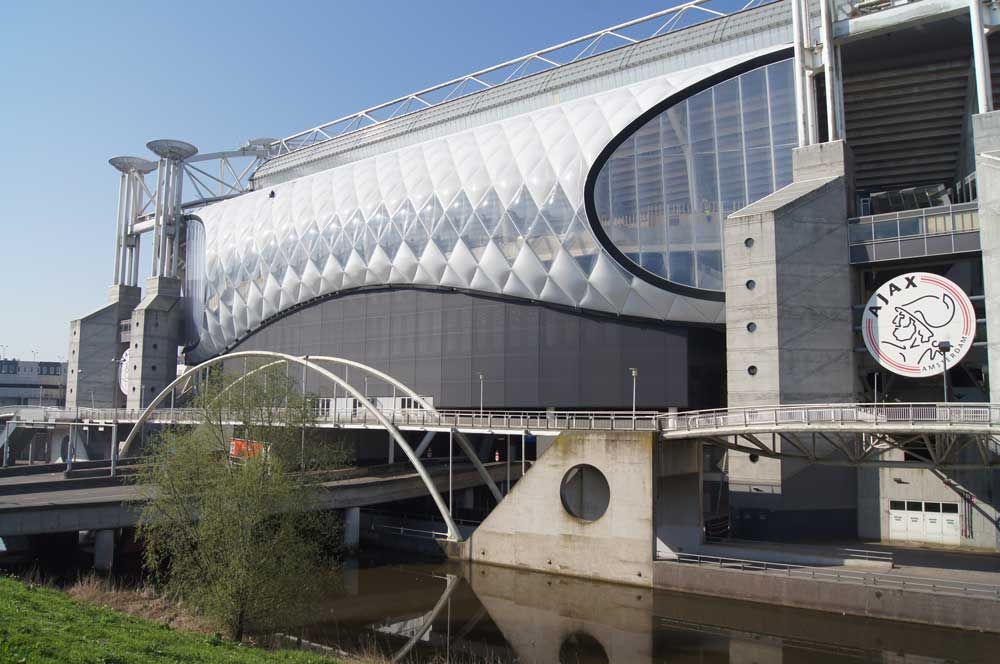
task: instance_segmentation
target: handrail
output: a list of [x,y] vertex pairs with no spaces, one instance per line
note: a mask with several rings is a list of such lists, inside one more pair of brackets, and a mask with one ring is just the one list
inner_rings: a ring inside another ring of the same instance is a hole
[[[852,218],[848,219],[849,245],[853,246],[954,233],[979,231],[978,202],[958,204],[893,212]],[[891,232],[885,233],[886,227]]]
[[[977,430],[1000,429],[1000,403],[948,403],[918,402],[914,403],[836,403],[751,406],[676,412],[612,410],[592,411],[548,410],[489,410],[459,409],[427,411],[419,408],[377,408],[380,413],[404,426],[455,426],[459,428],[505,429],[661,431],[665,433],[721,429],[768,427],[791,425],[798,427],[835,426],[862,426],[873,429],[903,425],[931,424],[952,427],[956,425],[972,426]],[[141,411],[105,408],[87,408],[20,407],[0,413],[0,417],[15,417],[19,409],[43,412],[48,419],[73,418],[107,423],[135,421]],[[322,413],[319,424],[376,424],[377,416],[365,409],[343,408],[339,404]],[[184,408],[160,408],[152,415],[157,422],[190,422],[199,411]]]
[[[678,553],[675,562],[686,564],[710,565],[723,569],[775,574],[780,573],[787,577],[807,578],[857,584],[875,587],[894,588],[919,592],[976,594],[981,597],[1000,601],[1000,585],[973,583],[928,577],[919,577],[903,575],[856,571],[831,571],[827,569],[808,566],[748,559],[732,558],[699,554]],[[668,560],[659,562],[672,562]]]
[[734,11],[717,10],[703,5],[712,4],[715,0],[690,0],[676,6],[598,31],[414,92],[275,141],[271,145],[273,153],[279,156],[292,153],[318,143],[339,137],[542,72],[548,71],[592,57],[620,47],[643,42],[668,33],[769,3],[775,0],[747,0]]
[[804,426],[861,425],[875,429],[900,425],[936,424],[951,425],[973,425],[977,428],[990,429],[1000,426],[1000,404],[905,403],[883,404],[861,403],[807,404],[742,407],[687,412],[660,416],[662,431],[692,431],[710,429],[769,427],[784,425]]

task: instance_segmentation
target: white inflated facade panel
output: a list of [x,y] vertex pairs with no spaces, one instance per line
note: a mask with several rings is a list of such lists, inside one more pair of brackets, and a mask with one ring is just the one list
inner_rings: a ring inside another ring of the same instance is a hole
[[276,314],[315,298],[367,286],[407,285],[456,288],[568,306],[598,312],[701,324],[723,322],[723,302],[664,290],[624,269],[594,238],[585,210],[584,183],[599,154],[629,123],[667,97],[759,54],[751,54],[682,71],[567,102],[347,164],[211,205],[197,212],[205,227],[204,318],[196,320],[200,341],[192,353],[199,359],[220,353]]

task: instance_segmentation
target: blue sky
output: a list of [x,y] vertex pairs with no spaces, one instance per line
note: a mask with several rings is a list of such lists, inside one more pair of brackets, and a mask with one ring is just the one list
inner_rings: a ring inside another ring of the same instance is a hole
[[420,2],[222,2],[52,2],[9,0],[0,4],[0,182],[5,196],[0,211],[0,353],[23,359],[65,359],[69,321],[103,305],[111,278],[118,178],[106,160],[117,154],[148,155],[143,145],[153,138],[176,138],[191,142],[206,152],[235,147],[252,137],[287,135],[401,95],[608,26],[672,6],[680,1],[507,0],[499,2],[440,0]]

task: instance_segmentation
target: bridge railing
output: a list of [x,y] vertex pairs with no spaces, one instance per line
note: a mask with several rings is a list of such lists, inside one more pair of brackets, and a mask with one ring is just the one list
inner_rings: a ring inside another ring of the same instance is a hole
[[660,415],[660,428],[666,431],[691,431],[716,429],[793,426],[834,425],[855,426],[859,424],[882,425],[981,425],[985,428],[1000,426],[1000,404],[952,404],[932,403],[870,404],[814,404],[733,408]]
[[[396,409],[380,409],[381,413],[397,426],[418,427],[442,427],[463,429],[518,430],[658,431],[661,413],[655,411],[572,411],[440,410],[433,412],[418,408]],[[374,414],[364,408],[350,409],[329,409],[318,414],[317,423],[350,426],[382,426]],[[203,416],[200,410],[186,408],[168,408],[155,410],[150,421],[160,424],[182,424],[197,421]],[[142,411],[80,408],[76,415],[80,418],[101,421],[135,421]]]

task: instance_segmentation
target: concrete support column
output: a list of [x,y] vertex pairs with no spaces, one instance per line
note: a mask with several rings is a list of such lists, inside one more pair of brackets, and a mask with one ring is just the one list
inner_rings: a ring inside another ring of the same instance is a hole
[[[973,116],[973,146],[976,168],[976,183],[978,192],[980,237],[981,244],[985,302],[985,314],[988,330],[1000,330],[1000,110]],[[990,334],[987,339],[990,385],[994,376],[1000,376],[1000,334]],[[991,391],[991,400],[998,397]]]
[[344,510],[344,539],[343,544],[345,549],[349,551],[356,551],[359,545],[360,537],[360,508],[356,507],[351,507]]
[[657,557],[661,559],[676,559],[678,553],[695,551],[703,542],[704,530],[702,496],[702,445],[696,441],[672,441],[658,443],[655,456],[655,470],[656,484],[655,488],[654,521]]
[[109,573],[113,571],[116,547],[116,531],[111,529],[97,531],[95,535],[94,546],[94,566],[95,570],[101,573]]
[[[794,183],[731,215],[724,224],[728,403],[729,407],[854,401],[856,376],[854,351],[852,275],[848,251],[847,223],[853,198],[852,152],[842,140],[807,146],[794,151]],[[802,465],[730,451],[728,460],[731,503],[735,509],[796,509],[796,499],[788,493],[787,481],[802,471]],[[850,471],[837,476],[836,484],[848,483]]]
[[119,390],[116,359],[121,357],[122,350],[126,347],[121,338],[120,321],[129,319],[140,300],[140,289],[132,286],[116,285],[109,290],[109,304],[84,317],[71,322],[66,399],[67,408],[87,407],[114,408],[115,391]]
[[145,296],[132,313],[131,335],[128,362],[124,369],[127,382],[127,409],[141,409],[150,403],[166,385],[176,378],[177,351],[180,344],[183,320],[183,309],[180,296],[181,286],[179,279],[162,277],[151,277],[147,280]]

